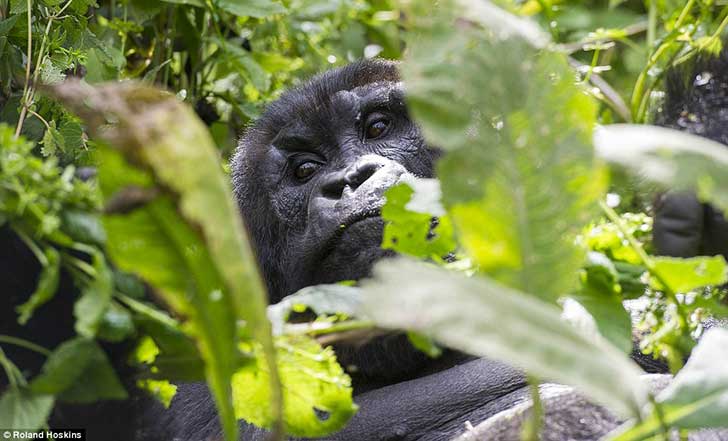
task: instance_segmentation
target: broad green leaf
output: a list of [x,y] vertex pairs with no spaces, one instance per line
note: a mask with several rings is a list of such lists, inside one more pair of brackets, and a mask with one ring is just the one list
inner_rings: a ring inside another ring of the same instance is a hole
[[4,20],[0,20],[0,37],[5,36],[7,36],[14,26],[19,17],[20,16],[14,15]]
[[654,413],[639,424],[627,423],[620,434],[610,440],[615,441],[630,441],[647,439],[661,430],[660,419],[668,426],[683,429],[728,428],[728,350],[728,330],[721,328],[714,328],[706,332],[684,367],[675,377],[668,387],[659,394],[656,399],[660,409],[660,417]]
[[622,298],[620,294],[621,288],[618,282],[618,274],[613,264],[607,257],[600,253],[590,252],[581,274],[581,289],[570,296],[585,308],[594,319],[599,332],[616,347],[628,354],[632,349],[632,325],[630,316],[622,304]]
[[[312,339],[302,336],[288,336],[276,338],[277,356],[284,394],[284,409],[286,432],[295,436],[308,437],[318,437],[341,429],[355,413],[357,408],[352,399],[351,381],[336,361],[336,357],[331,346],[323,349]],[[270,402],[270,391],[267,372],[264,361],[259,359],[257,363],[239,370],[233,378],[234,400],[236,415],[258,426],[267,427],[271,425],[270,415],[265,406]]]
[[128,396],[106,355],[99,345],[92,340],[79,337],[63,343],[53,351],[42,368],[42,372],[31,382],[30,388],[34,393],[58,395],[60,400],[76,403],[87,403],[107,399],[124,399]]
[[653,289],[660,290],[665,289],[663,282],[672,293],[684,293],[710,285],[720,285],[728,281],[728,271],[724,257],[719,255],[711,257],[676,258],[670,257],[656,257],[652,259],[654,266],[653,270],[654,274],[650,276],[650,283]]
[[113,287],[113,277],[111,271],[108,267],[102,254],[97,253],[92,256],[93,262],[93,267],[96,272],[96,276],[88,285],[83,288],[81,295],[74,305],[74,315],[76,319],[75,328],[76,332],[80,335],[89,338],[95,337],[102,320],[111,303]]
[[16,308],[16,310],[20,315],[17,321],[21,324],[25,324],[32,316],[35,310],[53,298],[57,290],[60,276],[60,256],[57,250],[52,247],[47,247],[44,252],[47,262],[43,267],[39,276],[36,288],[27,301]]
[[28,9],[27,8],[28,3],[27,0],[10,0],[10,9],[9,11],[11,15],[17,14],[26,13]]
[[[605,189],[605,170],[595,161],[591,140],[597,107],[591,98],[576,85],[577,79],[563,54],[535,50],[522,31],[533,24],[515,18],[485,2],[440,2],[433,12],[424,13],[432,4],[421,0],[413,6],[414,28],[408,45],[409,55],[402,68],[407,89],[408,104],[430,143],[448,150],[439,162],[438,175],[442,182],[443,202],[452,218],[462,246],[483,272],[508,285],[551,301],[572,290],[577,282],[575,275],[581,264],[584,254],[572,241]],[[508,22],[519,23],[523,29],[510,28]]]
[[134,323],[131,314],[125,309],[113,301],[104,314],[98,328],[97,333],[98,338],[108,341],[115,342],[120,342],[133,335],[135,331]]
[[84,148],[86,144],[82,127],[76,120],[65,119],[60,125],[58,130],[64,141],[64,146],[70,151],[75,151]]
[[304,288],[293,294],[284,298],[279,302],[268,307],[267,313],[272,325],[274,334],[279,335],[283,333],[283,327],[291,312],[302,312],[310,308],[316,315],[329,314],[343,314],[351,317],[360,312],[361,296],[359,288],[336,284],[334,285],[319,285]]
[[61,69],[54,65],[50,59],[46,58],[41,66],[40,71],[40,81],[45,85],[55,85],[61,83],[65,79],[65,75],[62,73]]
[[93,343],[89,359],[87,364],[76,382],[58,396],[58,400],[74,403],[91,403],[101,400],[122,400],[128,398],[128,395],[116,373],[114,368],[104,352],[98,344]]
[[46,422],[54,403],[54,397],[50,395],[36,395],[24,389],[14,389],[12,388],[5,391],[0,397],[0,425],[3,429],[22,428],[28,430],[36,430],[42,428]]
[[[604,340],[587,337],[568,324],[560,320],[561,310],[555,306],[486,278],[476,276],[469,278],[430,265],[418,264],[403,258],[375,264],[373,280],[363,281],[364,310],[378,325],[388,328],[405,328],[426,334],[445,346],[461,350],[470,354],[495,358],[524,369],[537,377],[575,386],[587,395],[623,416],[637,416],[647,399],[646,392],[639,379],[640,370],[625,354]],[[406,285],[406,294],[398,292]]]
[[42,372],[34,378],[29,387],[33,392],[41,394],[57,394],[67,389],[80,378],[81,374],[88,364],[95,345],[93,341],[83,338],[77,338],[67,341],[58,346],[51,354],[43,365]]
[[45,156],[49,156],[55,154],[58,150],[65,151],[65,141],[63,137],[56,127],[55,121],[51,121],[49,127],[47,128],[41,141],[42,146],[41,153]]
[[648,179],[667,185],[671,188],[696,191],[702,200],[712,203],[721,208],[724,212],[728,212],[728,193],[722,190],[728,187],[728,147],[722,144],[703,137],[672,129],[654,126],[619,124],[600,127],[594,134],[594,141],[599,155],[611,162],[620,164]]
[[61,213],[62,227],[63,232],[76,241],[100,246],[104,246],[106,241],[106,233],[98,214],[75,210],[66,210]]
[[456,250],[452,223],[440,204],[440,189],[438,180],[413,180],[410,182],[402,183],[391,188],[385,193],[386,203],[382,209],[382,217],[386,221],[381,247],[421,258],[429,258],[440,262]]
[[[231,379],[240,361],[237,339],[254,340],[261,345],[268,372],[271,399],[266,407],[261,402],[258,411],[268,413],[270,423],[278,421],[280,388],[270,327],[265,314],[266,296],[263,282],[257,270],[257,261],[248,242],[228,180],[220,169],[218,153],[206,128],[190,108],[183,105],[170,94],[132,84],[112,84],[95,89],[80,83],[68,83],[54,89],[55,94],[81,116],[93,132],[113,120],[118,124],[100,133],[131,162],[141,165],[158,186],[128,187],[129,178],[119,170],[111,171],[102,164],[101,177],[106,173],[121,181],[101,184],[102,189],[121,188],[115,195],[129,199],[129,190],[137,195],[133,206],[126,205],[128,213],[109,216],[106,222],[109,253],[120,269],[141,275],[176,312],[187,319],[184,329],[195,338],[202,358],[205,362],[206,376],[217,405],[225,437],[229,440],[236,440],[238,430],[232,403]],[[117,158],[111,161],[124,170],[135,169]]]
[[245,17],[252,17],[261,18],[286,12],[286,8],[278,2],[273,0],[215,0],[214,3],[222,9],[234,15]]

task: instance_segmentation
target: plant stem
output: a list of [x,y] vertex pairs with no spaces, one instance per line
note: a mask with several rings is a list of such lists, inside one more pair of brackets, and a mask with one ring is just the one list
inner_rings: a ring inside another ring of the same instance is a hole
[[40,248],[25,232],[18,228],[13,228],[13,230],[24,243],[33,253],[42,266],[48,266],[48,260],[44,252]]
[[521,437],[522,441],[540,441],[540,433],[543,420],[543,407],[539,391],[539,379],[533,376],[529,375],[527,377],[529,385],[529,389],[531,394],[532,405],[530,418],[523,423],[522,435]]
[[51,353],[51,351],[41,346],[26,340],[11,336],[7,335],[0,334],[0,343],[5,343],[10,344],[30,350],[36,352],[45,356],[49,356]]
[[32,0],[27,0],[27,26],[28,30],[27,37],[27,50],[26,67],[24,87],[21,102],[23,103],[14,135],[14,139],[17,139],[20,135],[27,110],[26,104],[30,78],[30,74],[32,54]]

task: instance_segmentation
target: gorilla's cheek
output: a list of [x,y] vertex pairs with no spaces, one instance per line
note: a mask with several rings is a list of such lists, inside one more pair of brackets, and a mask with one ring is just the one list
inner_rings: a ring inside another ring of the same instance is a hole
[[315,270],[314,278],[319,280],[323,283],[327,283],[361,278],[369,275],[372,265],[380,258],[395,255],[391,250],[384,250],[380,248],[384,224],[381,217],[371,217],[359,221],[342,229],[336,242],[331,250],[322,260],[320,265]]

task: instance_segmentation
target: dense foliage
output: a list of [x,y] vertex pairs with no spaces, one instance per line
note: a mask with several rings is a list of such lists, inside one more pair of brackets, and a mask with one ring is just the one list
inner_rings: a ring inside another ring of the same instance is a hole
[[[417,347],[436,357],[438,343],[474,354],[499,358],[526,369],[532,378],[567,382],[630,420],[614,439],[647,439],[666,430],[723,426],[728,416],[728,332],[713,330],[695,348],[706,317],[725,317],[726,263],[722,257],[668,258],[651,255],[648,186],[629,177],[635,167],[641,179],[700,191],[701,197],[726,211],[728,204],[719,190],[727,177],[723,146],[673,131],[610,123],[647,123],[660,103],[663,74],[671,66],[689,62],[699,51],[720,52],[728,9],[710,1],[498,1],[444,0],[437,2],[380,0],[171,0],[148,2],[141,0],[0,0],[0,225],[8,225],[34,253],[43,268],[33,295],[17,308],[19,323],[25,323],[55,295],[61,270],[69,273],[81,292],[74,309],[76,338],[49,349],[16,336],[0,335],[0,345],[19,345],[48,357],[40,374],[29,379],[0,349],[0,362],[9,385],[0,398],[0,427],[42,428],[56,401],[84,403],[128,396],[98,342],[132,341],[136,346],[134,361],[143,374],[138,384],[168,404],[176,389],[172,382],[207,379],[214,394],[227,439],[236,439],[236,418],[295,436],[317,437],[341,428],[355,412],[350,381],[328,346],[339,331],[406,329]],[[410,109],[431,143],[447,152],[438,165],[438,180],[405,181],[387,192],[383,245],[402,256],[374,269],[374,277],[356,286],[334,285],[306,289],[265,311],[265,292],[231,195],[223,165],[241,129],[285,89],[314,72],[363,57],[401,58]],[[628,357],[634,333],[643,335],[640,350],[668,362],[677,379],[657,397],[650,397]],[[560,319],[567,297],[583,306],[577,325]],[[288,314],[309,308],[319,317],[312,323],[287,323]],[[667,162],[674,172],[669,177],[649,173]],[[641,302],[636,317],[630,317],[622,302]],[[655,130],[644,145],[644,130]]]

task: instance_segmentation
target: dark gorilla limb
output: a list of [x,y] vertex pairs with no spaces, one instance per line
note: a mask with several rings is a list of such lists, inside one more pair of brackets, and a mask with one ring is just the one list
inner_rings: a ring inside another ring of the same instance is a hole
[[[657,124],[704,137],[728,145],[728,49],[719,56],[700,55],[697,60],[670,72],[666,82],[666,100],[656,118]],[[655,248],[659,254],[681,257],[688,257],[698,255],[718,255],[728,256],[728,223],[720,212],[710,205],[700,203],[694,195],[686,193],[667,193],[659,197],[655,204],[655,212],[653,234]]]
[[[344,430],[323,438],[332,441],[367,441],[371,440],[392,441],[431,441],[448,440],[464,431],[466,421],[476,424],[527,398],[529,393],[524,376],[518,371],[503,364],[484,359],[461,359],[459,363],[437,373],[371,390],[354,397],[360,409]],[[166,435],[166,439],[185,441],[215,439],[221,435],[213,401],[205,385],[200,383],[181,385],[170,409],[165,411],[160,408],[147,416],[149,424],[154,423],[159,436]],[[242,440],[264,440],[266,432],[250,425],[242,424]]]

